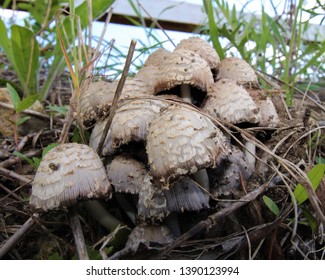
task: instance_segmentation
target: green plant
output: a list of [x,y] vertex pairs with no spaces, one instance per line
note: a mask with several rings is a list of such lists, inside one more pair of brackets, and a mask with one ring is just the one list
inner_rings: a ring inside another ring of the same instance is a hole
[[[60,45],[56,40],[55,27],[53,27],[54,17],[55,12],[67,2],[65,1],[49,1],[41,0],[36,3],[32,1],[28,3],[19,4],[17,8],[22,8],[30,12],[29,20],[25,22],[25,26],[13,24],[12,26],[7,28],[3,21],[0,18],[0,46],[7,57],[18,77],[21,89],[24,97],[31,95],[37,94],[40,101],[46,99],[56,77],[61,75],[65,68],[64,59]],[[80,5],[74,9],[74,1],[70,1],[70,11],[72,7],[75,14],[80,18],[80,29],[83,30],[88,27],[88,1],[85,1]],[[98,0],[91,0],[92,14],[91,18],[96,19],[104,14],[115,0],[104,1]],[[75,44],[75,40],[78,35],[71,29],[65,29],[69,32],[65,34],[67,41],[67,49],[69,50],[71,45]],[[46,68],[47,75],[44,84],[39,88],[37,76],[43,68],[42,67]],[[63,21],[64,26],[69,25],[69,18]],[[10,29],[10,35],[8,35],[8,29]]]

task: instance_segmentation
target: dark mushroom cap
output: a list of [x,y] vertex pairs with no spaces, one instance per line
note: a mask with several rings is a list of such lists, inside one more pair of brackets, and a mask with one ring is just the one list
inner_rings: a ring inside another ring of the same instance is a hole
[[182,177],[178,179],[178,180],[171,184],[170,188],[165,190],[164,191],[166,197],[168,210],[171,212],[198,211],[202,209],[209,208],[209,197],[204,194],[200,186],[196,182],[191,179],[187,177]]
[[72,143],[68,144],[61,144],[50,151],[46,154],[41,162],[34,179],[32,187],[32,192],[29,203],[38,209],[48,210],[62,208],[75,204],[79,200],[103,197],[110,197],[111,193],[111,187],[106,174],[105,169],[98,155],[89,147],[83,144]]
[[168,187],[170,180],[175,179],[181,175],[192,174],[201,169],[211,166],[217,165],[220,160],[228,154],[228,147],[226,138],[222,133],[212,122],[208,117],[191,108],[183,106],[173,106],[162,112],[159,117],[157,117],[150,123],[146,147],[148,156],[148,160],[152,176],[164,185]]
[[224,59],[218,64],[217,71],[217,79],[220,79],[225,78],[234,80],[239,84],[244,86],[253,87],[258,87],[258,79],[252,67],[245,61],[241,59],[232,57],[229,57]]
[[248,123],[255,124],[260,121],[260,111],[253,100],[249,94],[242,86],[238,85],[235,81],[227,79],[220,79],[210,87],[205,101],[201,109],[208,114],[213,117],[219,118],[226,121],[231,123],[236,124],[247,122]]
[[163,61],[159,67],[159,76],[156,81],[154,88],[155,95],[156,94],[162,91],[171,89],[179,85],[186,84],[196,87],[202,91],[206,92],[208,88],[213,82],[213,77],[209,67],[206,61],[197,54],[188,50],[179,49],[173,52]]
[[194,52],[201,56],[208,64],[210,68],[211,69],[215,69],[219,63],[220,59],[217,53],[213,47],[206,41],[198,37],[189,37],[191,38],[184,39],[176,46],[175,50],[184,49],[186,49]]
[[147,172],[145,164],[135,159],[129,155],[117,155],[107,166],[107,173],[110,183],[114,186],[115,192],[129,193],[134,194],[138,194],[143,183],[144,177],[146,176]]

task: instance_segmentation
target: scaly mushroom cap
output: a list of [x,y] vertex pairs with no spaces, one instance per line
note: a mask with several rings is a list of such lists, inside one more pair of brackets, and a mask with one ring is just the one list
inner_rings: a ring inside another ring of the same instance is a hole
[[161,246],[165,246],[173,242],[175,238],[174,237],[168,228],[162,225],[150,225],[143,223],[138,225],[134,228],[129,236],[125,247],[128,248],[132,252],[136,252],[141,243],[149,249],[150,249],[153,245],[155,249],[159,244],[161,248]]
[[151,88],[153,93],[154,89],[154,86],[159,76],[159,70],[158,66],[150,65],[142,67],[137,73],[136,72],[135,79],[141,80],[147,84],[147,86]]
[[209,207],[209,198],[202,191],[200,187],[196,182],[191,179],[187,177],[182,177],[173,183],[172,183],[169,189],[164,191],[166,197],[168,210],[171,212],[198,211]]
[[[104,144],[103,151],[103,155],[113,154],[117,148],[132,141],[136,141],[137,142],[146,140],[148,131],[148,126],[152,119],[159,114],[161,110],[163,110],[169,106],[168,100],[160,99],[141,98],[124,102],[116,111],[109,131]],[[106,121],[98,122],[93,129],[90,139],[90,146],[96,149],[100,140]]]
[[255,124],[260,121],[260,112],[258,108],[249,94],[243,87],[238,85],[235,81],[227,79],[221,79],[216,82],[209,90],[205,101],[202,107],[202,111],[208,114],[213,117],[219,118],[226,121],[231,123],[236,124],[247,122],[248,123]]
[[212,169],[214,170],[209,170],[211,180],[211,194],[215,197],[222,195],[227,195],[236,193],[241,190],[240,186],[241,180],[245,183],[249,178],[252,175],[253,171],[246,159],[245,154],[241,150],[234,146],[231,146],[231,153],[226,160],[219,164],[218,168]]
[[163,112],[151,122],[147,139],[147,146],[146,146],[151,174],[154,178],[159,180],[167,188],[170,180],[175,179],[181,175],[192,174],[201,169],[211,166],[215,166],[221,159],[227,155],[228,149],[226,138],[218,128],[214,125],[210,119],[197,111],[185,106],[173,106]]
[[104,80],[100,80],[98,81],[89,83],[86,87],[84,91],[81,95],[80,102],[80,110],[83,122],[86,124],[94,120],[96,120],[107,113],[112,103],[114,95],[110,94],[116,87],[114,84]]
[[[107,82],[103,80],[92,83],[90,83],[87,89],[82,93],[80,103],[80,108],[84,123],[86,124],[94,120],[96,121],[103,116],[107,114],[112,104],[117,86],[119,81],[117,80],[112,83]],[[128,98],[132,98],[149,95],[153,95],[153,87],[147,85],[144,81],[137,79],[128,77],[125,82],[120,98],[120,100]]]
[[213,47],[206,41],[198,37],[189,37],[191,38],[184,39],[176,46],[175,50],[184,49],[192,51],[196,53],[202,57],[208,64],[211,70],[216,69],[220,61],[220,59],[217,53]]
[[147,172],[145,165],[137,160],[133,158],[129,155],[118,155],[112,160],[110,164],[106,165],[108,178],[110,182],[114,187],[116,192],[129,193],[134,194],[138,194],[142,185],[145,176]]
[[239,84],[244,86],[253,87],[258,87],[258,79],[252,67],[245,61],[241,59],[232,57],[230,57],[222,60],[221,61],[218,65],[217,70],[217,79],[220,79],[225,78],[234,80]]
[[206,92],[208,88],[213,82],[213,77],[209,67],[206,61],[197,54],[188,50],[180,49],[173,52],[165,59],[159,67],[159,76],[154,87],[154,92],[156,94],[162,91],[171,89],[179,85],[186,84],[196,87],[202,91]]
[[72,143],[68,144],[61,144],[50,151],[46,154],[41,162],[34,179],[32,187],[32,192],[29,203],[37,209],[41,208],[46,211],[47,210],[62,208],[67,207],[75,203],[79,200],[102,197],[109,197],[111,194],[111,187],[106,174],[105,169],[98,155],[89,147],[83,144]]
[[252,98],[259,109],[260,111],[260,119],[259,126],[262,127],[278,127],[280,122],[280,120],[275,107],[273,103],[271,98],[261,91],[260,90],[252,89],[248,89],[248,92]]
[[160,66],[160,65],[170,54],[170,52],[162,48],[160,48],[156,50],[151,54],[150,54],[146,61],[144,65],[144,67],[151,66]]

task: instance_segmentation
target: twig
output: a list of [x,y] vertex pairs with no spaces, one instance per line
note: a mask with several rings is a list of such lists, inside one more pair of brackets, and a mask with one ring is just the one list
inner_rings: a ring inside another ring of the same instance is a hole
[[132,40],[130,44],[129,50],[127,56],[124,68],[122,74],[121,79],[120,79],[116,89],[115,94],[109,114],[100,140],[97,149],[97,153],[100,155],[102,152],[103,146],[109,129],[113,119],[118,103],[120,97],[124,86],[125,81],[127,77],[128,73],[131,63],[136,44],[136,41]]
[[[19,159],[19,157],[12,157],[14,158],[10,158],[0,163],[0,167],[5,168],[7,168],[18,163]],[[29,158],[33,157],[37,157],[37,156],[41,155],[42,151],[40,150],[33,150],[26,153],[25,152],[25,156]]]
[[187,240],[204,230],[208,227],[214,225],[219,219],[229,215],[241,207],[257,198],[260,195],[266,191],[269,186],[272,182],[264,184],[243,197],[240,201],[235,202],[231,204],[227,207],[211,215],[206,219],[200,222],[193,227],[188,231],[175,240],[174,243],[167,247],[164,251],[159,254],[157,258],[160,259],[164,256],[168,254],[170,251],[179,246]]
[[0,259],[2,259],[2,258],[16,243],[20,241],[20,240],[32,227],[36,222],[36,219],[40,218],[38,213],[34,213],[14,234],[0,247]]
[[33,180],[28,179],[25,177],[15,172],[2,167],[0,167],[0,174],[1,174],[5,176],[10,177],[14,179],[18,180],[26,184],[30,184],[32,181]]

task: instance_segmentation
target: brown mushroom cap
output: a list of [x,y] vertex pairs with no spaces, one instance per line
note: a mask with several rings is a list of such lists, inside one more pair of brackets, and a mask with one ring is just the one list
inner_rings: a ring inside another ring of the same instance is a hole
[[[102,116],[106,115],[112,104],[115,94],[116,89],[119,81],[117,80],[111,83],[101,80],[93,83],[90,83],[88,87],[81,96],[80,104],[80,108],[83,118],[83,122],[86,124],[93,120],[97,121]],[[128,98],[132,98],[149,95],[153,95],[153,87],[147,85],[144,81],[137,79],[128,77],[125,82],[121,95],[120,100]]]
[[[148,126],[152,119],[153,119],[163,110],[169,106],[168,100],[160,99],[142,98],[126,101],[116,110],[112,123],[104,144],[103,151],[103,155],[111,154],[122,145],[134,141],[143,141],[146,139],[148,131]],[[92,132],[90,139],[90,146],[96,149],[100,140],[106,121],[104,121],[96,124]]]
[[186,49],[194,52],[201,56],[208,64],[211,70],[212,69],[216,69],[220,61],[220,59],[217,53],[213,47],[206,41],[198,37],[189,37],[191,38],[184,39],[176,46],[175,50],[184,49]]
[[209,67],[206,61],[197,54],[188,50],[179,49],[173,52],[163,61],[159,67],[159,76],[154,87],[155,94],[165,90],[168,90],[175,87],[179,85],[186,84],[196,87],[202,91],[206,92],[208,88],[213,82],[213,77]]
[[147,172],[145,165],[139,161],[133,158],[129,155],[118,155],[112,160],[110,164],[106,165],[108,178],[110,182],[114,187],[116,192],[121,192],[125,193],[138,194],[142,185],[145,176]]
[[247,122],[248,123],[255,124],[260,121],[260,112],[258,108],[253,100],[248,93],[243,87],[238,85],[235,81],[227,79],[221,79],[211,86],[209,90],[205,101],[202,107],[203,112],[209,113],[208,114],[213,117],[216,117],[231,123],[236,124]]
[[162,48],[159,48],[156,50],[151,54],[149,56],[146,61],[144,65],[145,67],[150,66],[159,66],[170,54],[170,52]]
[[32,192],[29,203],[37,209],[41,208],[46,211],[47,210],[62,208],[70,206],[74,204],[79,200],[102,197],[109,197],[111,193],[111,187],[106,174],[105,169],[98,155],[89,147],[83,144],[72,143],[68,144],[61,144],[50,151],[46,154],[41,162],[34,179],[32,187]]
[[159,76],[159,70],[158,66],[150,65],[142,67],[137,73],[136,72],[135,79],[141,80],[147,84],[147,86],[152,88],[152,91],[154,91],[154,86]]
[[173,106],[163,112],[151,122],[147,139],[147,146],[146,146],[151,174],[154,178],[159,180],[162,184],[168,187],[170,180],[175,179],[181,175],[192,174],[201,169],[211,166],[215,166],[228,152],[227,140],[220,130],[214,125],[210,119],[197,111],[185,106]]
[[217,70],[217,79],[220,79],[225,78],[234,80],[239,84],[245,86],[258,87],[258,79],[252,67],[245,61],[241,59],[232,57],[229,57],[222,60],[221,61],[218,65]]

